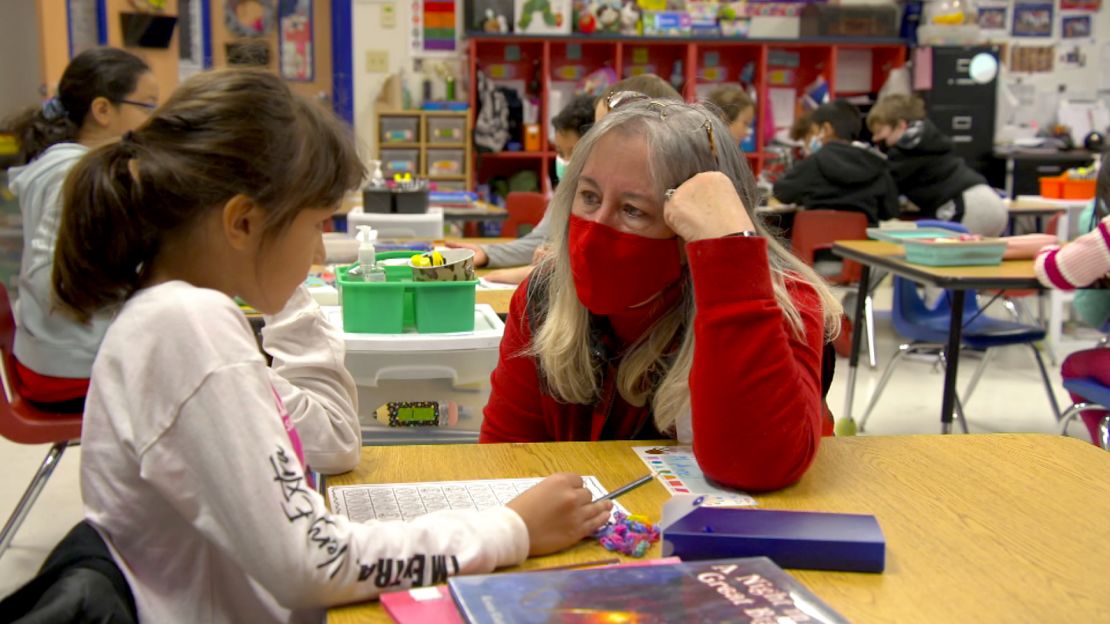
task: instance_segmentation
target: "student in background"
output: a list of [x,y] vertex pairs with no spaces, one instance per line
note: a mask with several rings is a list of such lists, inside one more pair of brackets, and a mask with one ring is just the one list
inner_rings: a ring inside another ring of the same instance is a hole
[[22,397],[48,411],[81,413],[92,363],[110,319],[106,313],[92,316],[87,324],[76,324],[71,318],[55,313],[51,293],[51,272],[61,206],[61,188],[72,166],[92,148],[112,142],[144,122],[158,103],[158,85],[145,62],[126,51],[110,48],[95,48],[75,56],[63,72],[56,96],[5,124],[19,141],[21,166],[10,170],[12,192],[18,197],[23,220],[23,253],[18,284],[19,297],[13,308],[17,326],[14,351],[17,362],[12,377]]
[[798,163],[773,185],[773,194],[780,202],[801,205],[808,209],[827,209],[860,212],[866,215],[870,224],[876,225],[879,221],[896,218],[899,213],[898,191],[890,175],[885,158],[864,144],[857,142],[862,126],[862,116],[855,106],[843,99],[820,105],[810,116],[811,130],[807,139],[810,155]]
[[970,168],[961,157],[954,153],[951,140],[940,132],[925,116],[924,103],[918,98],[902,95],[889,95],[879,100],[868,113],[867,122],[875,142],[885,146],[892,175],[901,193],[920,209],[919,217],[961,222],[972,233],[996,237],[1004,231],[1008,218],[1008,213],[1000,197],[987,183],[983,176]]
[[[602,97],[596,100],[593,121],[598,122],[611,110],[625,103],[652,98],[678,101],[682,101],[681,96],[670,84],[653,74],[644,74],[615,82]],[[531,244],[535,245],[534,254],[529,265],[496,271],[484,276],[489,280],[503,283],[518,284],[525,280],[535,267],[544,257],[546,248],[543,243],[549,238],[550,211],[546,211],[544,218],[526,239],[531,238]]]
[[[447,574],[484,572],[574,544],[606,522],[609,504],[594,504],[578,476],[553,475],[502,508],[433,513],[411,522],[356,523],[330,513],[306,475],[307,466],[326,472],[350,471],[359,461],[361,444],[353,379],[344,367],[344,342],[302,286],[311,263],[322,254],[322,229],[346,192],[358,186],[364,173],[348,128],[316,104],[293,94],[280,78],[259,70],[205,72],[187,80],[142,128],[88,154],[73,170],[66,184],[53,281],[58,304],[82,321],[104,308],[117,312],[94,363],[82,437],[81,480],[86,519],[109,544],[133,591],[142,622],[259,622],[318,621],[323,607],[373,597],[385,589],[441,582]],[[273,368],[267,368],[236,297],[268,315],[262,347],[273,356]]]
[[[1092,227],[1091,231],[1062,247],[1055,245],[1043,248],[1036,258],[1034,266],[1039,280],[1045,287],[1069,290],[1089,286],[1110,274],[1110,207],[1110,156],[1104,156],[1099,172]],[[1061,373],[1064,379],[1091,378],[1103,385],[1110,386],[1110,347],[1074,352],[1063,361]],[[1090,411],[1080,414],[1096,444],[1099,437],[1099,424],[1109,414],[1105,411]],[[1110,318],[1090,319],[1100,328],[1110,322]],[[1094,296],[1106,296],[1105,291],[1091,291],[1082,293]],[[1104,301],[1102,306],[1086,306],[1087,310],[1106,306]],[[1072,394],[1074,402],[1082,398]]]
[[[492,268],[509,267],[516,267],[533,263],[534,256],[547,238],[547,223],[546,215],[533,230],[524,236],[510,242],[485,245],[477,245],[461,242],[448,242],[449,247],[475,250],[475,266]],[[587,95],[581,95],[576,97],[552,119],[552,125],[555,131],[556,163],[555,175],[560,178],[577,142],[593,123],[594,107],[594,97]],[[497,281],[497,275],[490,274],[485,277]]]
[[812,461],[822,433],[821,356],[825,339],[839,328],[840,307],[820,278],[781,246],[752,215],[756,204],[755,180],[722,120],[707,107],[670,100],[639,101],[619,105],[584,137],[551,204],[553,252],[513,297],[481,432],[481,442],[523,442],[674,437],[693,446],[699,464],[708,477],[729,486],[750,490],[777,489],[798,480]]
[[706,99],[722,111],[726,123],[732,136],[739,145],[748,137],[755,114],[755,107],[751,98],[743,88],[735,84],[730,84],[715,88],[707,94]]

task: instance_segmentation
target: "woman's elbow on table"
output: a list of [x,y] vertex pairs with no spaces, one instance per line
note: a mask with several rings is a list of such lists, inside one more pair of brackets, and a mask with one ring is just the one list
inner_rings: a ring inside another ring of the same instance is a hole
[[786,449],[778,444],[766,444],[757,442],[747,445],[727,444],[699,445],[695,436],[694,450],[699,466],[708,478],[724,486],[750,492],[771,491],[784,488],[798,482],[812,463],[817,451],[819,433],[803,436],[795,447]]

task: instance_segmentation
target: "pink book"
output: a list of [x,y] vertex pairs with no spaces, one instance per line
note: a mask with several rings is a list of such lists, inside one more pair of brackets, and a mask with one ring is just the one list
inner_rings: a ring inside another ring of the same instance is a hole
[[464,624],[447,587],[442,585],[437,586],[413,588],[409,590],[387,593],[380,596],[381,603],[393,620],[399,624],[423,624],[427,623]]
[[[387,593],[380,596],[381,604],[397,624],[465,624],[446,585],[438,586],[413,588],[408,590]],[[632,567],[679,564],[681,560],[677,557],[635,560],[613,565],[597,567]]]

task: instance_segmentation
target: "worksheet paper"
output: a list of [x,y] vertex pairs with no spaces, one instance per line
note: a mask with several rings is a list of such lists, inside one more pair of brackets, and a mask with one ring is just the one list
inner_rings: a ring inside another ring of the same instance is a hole
[[[335,486],[327,488],[333,513],[345,515],[352,521],[361,522],[372,520],[409,520],[434,511],[467,509],[480,510],[503,505],[541,481],[541,478],[502,479],[345,486]],[[608,493],[595,476],[582,476],[585,485],[595,499]],[[613,511],[629,512],[614,501]]]
[[718,506],[725,507],[758,505],[754,498],[741,491],[725,489],[711,483],[707,480],[697,463],[691,446],[661,446],[657,447],[632,447],[635,453],[657,477],[660,482],[672,495],[681,494],[690,494],[704,496],[705,500],[698,504],[702,506]]

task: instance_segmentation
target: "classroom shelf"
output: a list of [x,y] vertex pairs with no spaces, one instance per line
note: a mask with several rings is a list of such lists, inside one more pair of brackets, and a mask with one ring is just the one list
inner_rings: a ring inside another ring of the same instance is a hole
[[498,159],[502,158],[511,159],[523,159],[542,158],[555,152],[535,151],[505,151],[501,152],[478,152],[477,155],[482,158],[487,158]]
[[[415,110],[381,111],[376,114],[374,124],[378,139],[375,158],[383,161],[383,149],[392,156],[411,156],[414,167],[411,173],[417,176],[447,182],[461,182],[461,184],[451,184],[449,190],[469,190],[474,188],[470,111],[428,111]],[[462,171],[458,174],[442,175],[431,175],[440,160],[459,162],[461,166],[451,169]],[[405,133],[413,137],[416,141],[392,142],[385,139],[390,133]],[[435,140],[438,136],[448,140],[442,142]]]
[[[830,98],[877,93],[891,70],[906,65],[908,42],[899,38],[860,38],[824,37],[801,39],[733,39],[718,37],[641,37],[577,34],[562,36],[468,33],[471,115],[477,115],[477,74],[480,70],[495,81],[507,81],[524,86],[526,97],[538,103],[542,128],[540,150],[531,152],[473,153],[473,158],[488,162],[500,159],[529,161],[519,166],[535,168],[543,192],[549,190],[548,170],[556,156],[549,141],[549,119],[559,111],[550,110],[549,98],[552,91],[570,92],[579,77],[607,66],[622,78],[634,73],[651,70],[677,86],[687,101],[694,101],[717,84],[738,82],[742,75],[749,76],[760,106],[755,124],[756,150],[745,155],[756,176],[769,155],[766,151],[777,129],[789,125],[775,122],[770,114],[772,89],[793,89],[795,102],[815,79],[822,78],[828,83]],[[503,167],[478,168],[477,184],[489,182],[483,175],[502,175],[508,170]],[[838,67],[843,64],[840,79],[845,87],[843,92],[837,89]],[[672,75],[680,67],[682,74]]]

